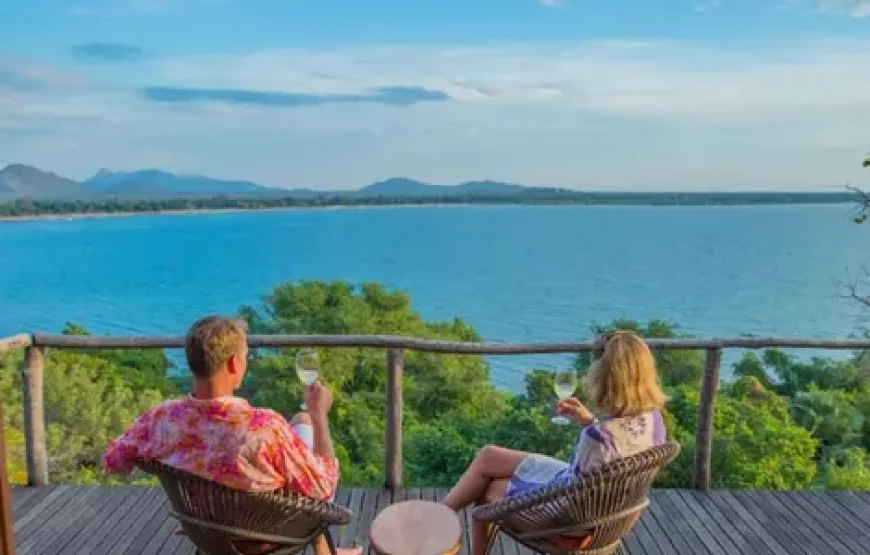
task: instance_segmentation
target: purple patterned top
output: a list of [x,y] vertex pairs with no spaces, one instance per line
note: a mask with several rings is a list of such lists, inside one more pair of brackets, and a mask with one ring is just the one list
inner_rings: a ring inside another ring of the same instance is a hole
[[567,482],[583,472],[587,472],[608,463],[643,451],[652,447],[664,444],[666,440],[666,431],[662,414],[658,409],[637,416],[605,419],[585,427],[577,436],[570,461],[566,463],[543,455],[531,454],[523,460],[509,481],[505,494],[512,495],[526,492],[557,482]]
[[666,431],[662,413],[658,409],[636,416],[605,419],[585,427],[578,435],[568,466],[558,478],[569,478],[594,469],[608,463],[643,451],[652,447],[666,443]]

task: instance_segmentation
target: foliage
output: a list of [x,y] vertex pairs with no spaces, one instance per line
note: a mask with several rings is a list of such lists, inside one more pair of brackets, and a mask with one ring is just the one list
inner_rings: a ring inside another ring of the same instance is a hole
[[[760,382],[740,382],[724,389],[716,401],[714,411],[713,457],[711,463],[711,473],[714,487],[727,488],[799,489],[809,487],[816,473],[815,455],[817,444],[811,433],[790,420],[788,402],[777,395],[759,391]],[[683,445],[678,466],[687,468],[694,449],[694,433],[699,400],[699,392],[686,384],[673,389],[669,409],[678,424],[678,430],[674,432]]]
[[[264,298],[261,308],[243,307],[242,312],[254,333],[389,334],[468,341],[480,339],[470,327],[459,319],[449,323],[427,323],[411,308],[408,296],[386,290],[378,284],[365,284],[357,289],[346,283],[303,282],[278,286]],[[344,481],[371,485],[377,484],[383,479],[384,457],[385,355],[383,351],[367,349],[332,349],[320,351],[323,381],[334,389],[336,399],[332,421],[336,443],[342,447],[347,460],[340,460]],[[404,362],[404,414],[409,440],[413,442],[415,429],[436,429],[459,419],[480,421],[503,403],[503,396],[490,385],[488,367],[480,357],[445,356],[407,351]],[[260,354],[251,364],[247,386],[253,393],[253,403],[269,406],[289,416],[299,407],[301,389],[295,374],[294,349]]]
[[[159,391],[165,396],[170,396],[179,392],[178,384],[168,377],[168,371],[174,367],[164,351],[155,349],[119,349],[75,350],[70,349],[66,352],[81,352],[102,359],[116,367],[116,371],[133,390],[148,389],[154,389]],[[72,323],[67,323],[62,333],[66,335],[91,336],[90,332],[85,327]]]
[[68,216],[94,214],[151,213],[205,210],[248,210],[290,208],[313,208],[343,206],[381,206],[435,204],[545,204],[549,205],[568,204],[595,205],[706,205],[820,203],[840,203],[853,201],[851,193],[789,193],[769,192],[747,193],[658,193],[586,192],[547,188],[529,188],[519,193],[446,193],[438,195],[386,195],[370,196],[328,193],[305,196],[193,197],[124,199],[120,198],[99,198],[72,200],[38,200],[24,198],[0,204],[0,218],[18,218],[40,216]]
[[[135,417],[161,400],[160,391],[132,385],[126,381],[125,374],[130,371],[98,356],[68,351],[52,351],[46,358],[44,377],[44,391],[46,434],[50,479],[59,482],[77,482],[81,472],[95,468],[107,443],[121,432]],[[24,482],[24,468],[22,388],[20,369],[21,355],[7,355],[0,357],[0,397],[4,402],[4,414],[7,445],[7,462],[13,482]]]
[[[870,360],[862,354],[840,361],[818,358],[804,362],[776,350],[747,354],[733,366],[734,381],[723,381],[715,404],[712,473],[716,488],[799,488],[818,487],[868,489],[867,453],[870,448]],[[488,362],[478,356],[454,356],[406,351],[404,370],[404,458],[406,482],[413,486],[451,486],[482,445],[493,444],[568,459],[577,429],[551,424],[554,400],[552,374],[532,368],[525,377],[525,388],[519,395],[497,390],[490,382]],[[79,483],[117,483],[120,479],[104,477],[96,467],[106,443],[123,430],[134,417],[166,396],[180,394],[179,381],[165,376],[170,365],[162,351],[67,350],[48,353],[45,380],[47,435],[52,480]],[[462,341],[480,340],[473,328],[463,321],[429,322],[413,310],[409,297],[376,284],[351,285],[343,282],[303,282],[278,285],[257,306],[240,309],[254,333],[321,334],[387,334]],[[334,389],[336,398],[331,423],[345,485],[381,486],[384,466],[385,353],[382,349],[320,349],[323,381]],[[662,382],[671,398],[664,413],[669,437],[682,443],[681,456],[659,476],[659,486],[686,487],[691,480],[700,380],[704,366],[704,353],[695,351],[655,352]],[[242,391],[256,404],[273,408],[290,417],[302,402],[293,349],[260,349],[255,353]],[[15,483],[25,479],[20,365],[21,353],[0,356],[0,394],[3,400],[8,469]],[[630,329],[648,337],[684,337],[672,323],[619,321],[607,326],[593,326],[592,333],[614,328]],[[583,373],[589,365],[589,355],[578,355],[574,366]],[[64,333],[87,334],[86,329],[70,324]],[[123,481],[151,482],[139,476]]]
[[823,467],[821,483],[828,489],[837,490],[870,490],[870,460],[866,451],[860,448],[854,448],[845,452],[839,460],[831,459],[826,461]]

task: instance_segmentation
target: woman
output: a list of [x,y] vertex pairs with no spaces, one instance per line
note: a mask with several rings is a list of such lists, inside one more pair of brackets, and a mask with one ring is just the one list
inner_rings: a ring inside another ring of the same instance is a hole
[[[607,416],[599,421],[582,403],[573,398],[559,403],[556,410],[583,427],[576,440],[570,462],[566,463],[543,455],[522,452],[495,446],[487,446],[481,449],[462,477],[442,502],[457,512],[473,503],[490,503],[506,496],[517,495],[555,482],[568,481],[574,476],[615,460],[637,453],[666,442],[666,431],[660,410],[666,399],[660,387],[652,354],[643,339],[631,332],[617,331],[602,336],[596,345],[595,359],[586,377],[591,402]],[[488,523],[474,521],[472,541],[474,555],[484,555],[487,546],[490,530]]]

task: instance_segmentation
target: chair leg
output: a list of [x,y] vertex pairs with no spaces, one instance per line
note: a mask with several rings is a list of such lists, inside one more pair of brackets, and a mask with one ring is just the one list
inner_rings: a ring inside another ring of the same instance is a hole
[[324,535],[329,549],[332,555],[337,555],[337,549],[335,545],[334,539],[329,529],[328,528],[324,531]]
[[493,523],[490,533],[488,535],[486,548],[485,553],[490,554],[496,542],[497,537],[499,533],[499,528],[498,524]]

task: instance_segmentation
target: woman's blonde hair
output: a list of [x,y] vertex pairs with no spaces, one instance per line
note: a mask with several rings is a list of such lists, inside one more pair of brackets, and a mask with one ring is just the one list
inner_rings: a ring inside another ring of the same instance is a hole
[[615,417],[634,415],[664,407],[666,398],[659,384],[654,357],[643,339],[629,331],[614,331],[604,335],[598,340],[594,354],[595,359],[586,377],[591,400],[598,408]]

